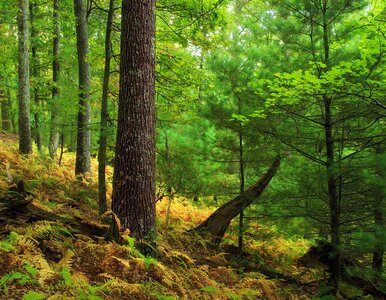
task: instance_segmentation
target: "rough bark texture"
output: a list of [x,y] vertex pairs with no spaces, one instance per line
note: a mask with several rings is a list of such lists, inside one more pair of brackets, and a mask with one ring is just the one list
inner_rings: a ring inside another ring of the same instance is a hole
[[105,172],[106,164],[107,131],[108,119],[108,95],[109,87],[110,71],[111,49],[111,35],[112,25],[114,13],[114,0],[110,0],[110,3],[106,28],[105,45],[105,64],[103,82],[103,86],[101,106],[100,139],[99,138],[98,168],[98,183],[99,205],[99,211],[102,215],[107,210],[106,191],[106,176]]
[[213,237],[212,242],[218,244],[224,235],[231,221],[243,210],[255,201],[258,196],[262,193],[276,173],[280,165],[280,157],[277,157],[272,164],[270,168],[256,183],[243,193],[219,208],[193,231],[210,233]]
[[29,51],[28,42],[29,38],[28,21],[28,9],[29,7],[28,0],[18,0],[19,9],[18,20],[19,51],[18,52],[18,101],[19,115],[18,119],[19,127],[19,151],[23,154],[28,154],[32,152],[32,150],[30,120],[29,101],[30,96],[29,73]]
[[87,60],[88,58],[88,39],[87,18],[87,14],[85,0],[74,0],[74,10],[76,21],[76,29],[77,45],[78,61],[79,83],[79,108],[78,117],[77,138],[76,159],[75,174],[84,175],[91,172],[90,140],[90,132],[89,127],[91,110],[89,101],[90,87],[90,65]]
[[60,67],[60,4],[60,0],[54,0],[54,8],[53,13],[54,27],[53,50],[53,61],[52,65],[53,79],[52,95],[51,112],[51,124],[50,129],[49,148],[49,152],[51,159],[55,159],[57,155],[57,151],[59,139],[58,120],[58,107],[57,103],[60,93],[59,85]]
[[124,0],[122,10],[122,24],[120,82],[118,124],[114,175],[113,184],[113,211],[119,217],[122,227],[130,230],[132,236],[139,239],[145,238],[154,233],[155,229],[155,0]]

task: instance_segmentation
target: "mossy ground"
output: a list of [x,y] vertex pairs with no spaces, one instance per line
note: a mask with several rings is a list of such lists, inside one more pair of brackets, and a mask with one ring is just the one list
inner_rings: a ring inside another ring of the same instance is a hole
[[[95,175],[88,181],[77,181],[74,175],[74,154],[66,152],[60,167],[44,155],[35,154],[25,157],[18,154],[16,137],[10,134],[0,133],[0,195],[5,194],[9,186],[7,179],[7,165],[13,177],[24,181],[28,190],[34,194],[33,204],[57,216],[57,221],[43,220],[22,225],[5,224],[0,229],[0,299],[278,299],[309,299],[316,294],[316,286],[299,283],[312,281],[320,275],[315,272],[300,269],[293,264],[294,260],[307,250],[308,244],[303,240],[287,240],[270,233],[268,228],[255,228],[265,232],[263,240],[246,239],[245,256],[240,257],[233,252],[236,239],[231,233],[220,247],[214,250],[203,237],[185,233],[205,219],[215,209],[210,207],[195,207],[189,199],[175,196],[171,206],[169,228],[165,229],[165,218],[168,202],[167,198],[157,203],[158,238],[155,258],[143,256],[134,246],[129,236],[126,243],[120,244],[108,241],[101,233],[108,230],[108,219],[99,217],[97,206],[97,180]],[[273,278],[262,273],[263,268],[297,279],[299,284],[291,283],[282,278]],[[97,175],[96,162],[93,162],[93,173]],[[111,169],[108,169],[108,177],[111,181]],[[110,197],[111,191],[110,184],[107,191]],[[92,228],[100,229],[93,233]]]

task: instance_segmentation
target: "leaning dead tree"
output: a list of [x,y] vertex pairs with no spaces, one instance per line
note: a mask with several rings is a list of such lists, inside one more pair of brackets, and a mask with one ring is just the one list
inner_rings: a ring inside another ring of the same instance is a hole
[[230,201],[226,203],[219,208],[202,223],[192,231],[203,233],[208,233],[212,235],[212,243],[219,244],[229,226],[230,222],[243,210],[253,203],[256,199],[266,188],[271,180],[275,175],[280,165],[280,157],[276,157],[268,171],[252,186],[247,190]]

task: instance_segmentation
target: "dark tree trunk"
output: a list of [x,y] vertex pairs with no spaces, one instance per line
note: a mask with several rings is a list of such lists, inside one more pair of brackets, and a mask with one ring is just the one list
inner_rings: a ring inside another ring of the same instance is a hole
[[10,103],[6,94],[4,90],[0,90],[1,111],[2,125],[2,129],[5,131],[10,131],[11,129],[11,123],[10,108]]
[[29,51],[28,42],[29,38],[28,21],[28,0],[18,0],[19,9],[18,20],[19,51],[18,56],[18,101],[19,115],[18,119],[19,127],[19,151],[23,154],[27,154],[32,153],[31,133],[30,122],[29,100],[30,96],[29,73]]
[[53,81],[52,92],[51,115],[50,135],[49,140],[49,152],[50,158],[54,160],[57,155],[57,150],[59,141],[58,120],[58,107],[57,103],[60,93],[59,85],[60,67],[60,4],[60,0],[54,0],[53,18],[54,22],[53,52],[53,57],[52,70],[53,74],[52,77]]
[[210,233],[213,237],[212,242],[216,244],[220,243],[221,240],[229,226],[230,222],[244,209],[254,202],[256,199],[264,190],[268,185],[270,181],[275,175],[280,165],[280,157],[277,157],[272,164],[268,171],[252,186],[243,193],[219,208],[202,223],[194,229],[194,231],[206,233]]
[[105,172],[106,164],[107,131],[108,119],[108,95],[109,87],[110,71],[111,49],[111,34],[114,12],[114,0],[110,0],[110,3],[106,28],[105,47],[105,64],[103,82],[103,86],[101,106],[100,139],[99,138],[98,168],[98,182],[99,204],[99,213],[102,214],[107,211],[106,190],[106,176]]
[[88,61],[88,40],[87,17],[86,5],[84,0],[74,0],[74,12],[76,20],[76,29],[77,45],[78,61],[79,83],[79,104],[77,132],[76,164],[75,169],[75,174],[84,176],[87,173],[91,173],[90,138],[89,122],[90,124],[91,111],[89,99],[90,89],[90,65]]
[[7,87],[7,95],[8,103],[10,111],[10,116],[12,127],[12,132],[16,134],[17,134],[18,130],[17,126],[17,122],[15,113],[12,108],[12,102],[11,91],[9,87]]
[[32,79],[34,83],[33,86],[33,91],[34,111],[33,115],[34,119],[34,136],[38,151],[41,152],[42,150],[42,139],[40,131],[40,123],[39,108],[40,104],[39,95],[39,90],[37,80],[39,77],[39,61],[37,53],[37,42],[38,34],[35,27],[35,11],[37,11],[37,5],[32,1],[29,8],[30,10],[31,35],[31,40],[32,64]]
[[[380,274],[383,270],[383,258],[385,250],[385,247],[384,243],[377,241],[375,247],[374,246],[372,265],[374,271]],[[376,232],[380,232],[380,235],[385,232],[385,222],[383,212],[382,210],[384,206],[383,205],[383,198],[381,198],[378,204],[377,202],[376,205],[374,212],[374,219],[376,227]],[[379,236],[378,239],[382,239]]]
[[[375,235],[375,244],[373,252],[372,267],[375,272],[379,275],[383,273],[383,259],[385,251],[386,246],[385,245],[383,236],[386,230],[384,213],[385,213],[385,199],[384,185],[377,185],[374,190],[376,194],[374,204],[374,213]],[[378,164],[376,167],[376,173],[380,179],[385,177],[385,167],[380,164],[379,162],[382,158],[384,156],[383,145],[380,144],[375,147],[375,152],[378,157]]]
[[[239,165],[240,187],[240,194],[243,194],[245,189],[245,174],[244,167],[245,169],[244,160],[243,136],[243,126],[241,122],[239,122]],[[241,210],[240,214],[239,215],[239,224],[238,245],[238,250],[240,254],[241,254],[243,250],[243,246],[244,216],[244,210]],[[239,115],[242,115],[241,103],[241,99],[239,97],[238,100],[238,111]]]
[[124,0],[122,8],[122,24],[120,82],[119,106],[115,164],[113,184],[113,210],[120,220],[123,228],[128,228],[132,236],[139,239],[150,238],[155,232],[155,0]]
[[[337,183],[336,181],[338,177],[336,174],[337,163],[335,159],[335,155],[333,129],[333,123],[332,98],[326,95],[323,95],[324,115],[324,126],[326,150],[326,164],[327,188],[329,204],[330,220],[330,225],[331,243],[334,250],[331,256],[330,271],[330,276],[328,284],[331,288],[331,294],[336,295],[339,287],[340,269],[340,200],[337,194]],[[322,0],[323,36],[324,58],[324,64],[326,65],[326,69],[329,68],[330,63],[329,24],[327,18],[328,0]]]

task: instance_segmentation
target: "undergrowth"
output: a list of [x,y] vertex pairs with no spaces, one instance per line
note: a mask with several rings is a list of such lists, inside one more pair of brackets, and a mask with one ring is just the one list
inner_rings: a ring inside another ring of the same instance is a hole
[[[168,202],[166,198],[157,204],[158,235],[155,256],[144,256],[135,247],[135,241],[128,236],[125,243],[119,244],[108,241],[103,234],[95,234],[92,228],[107,232],[109,223],[98,215],[96,176],[87,181],[77,181],[73,174],[74,154],[66,153],[60,166],[43,155],[35,154],[25,157],[18,155],[16,145],[8,135],[2,134],[0,142],[0,194],[4,195],[8,188],[7,167],[13,177],[24,181],[28,190],[34,195],[33,204],[57,216],[56,220],[43,220],[22,225],[5,223],[0,230],[0,299],[158,299],[162,300],[181,299],[310,299],[315,289],[289,284],[279,279],[272,279],[258,271],[262,268],[268,268],[296,276],[304,276],[292,263],[309,245],[303,240],[290,241],[276,235],[264,240],[246,240],[246,257],[241,258],[225,250],[236,245],[234,236],[228,235],[219,249],[214,249],[201,237],[185,231],[201,223],[215,209],[195,206],[188,200],[182,197],[175,197],[172,203],[167,230],[164,223]],[[93,161],[93,174],[97,174],[96,163]],[[111,179],[111,169],[107,168],[108,176]],[[111,186],[108,186],[108,196],[111,196]]]

